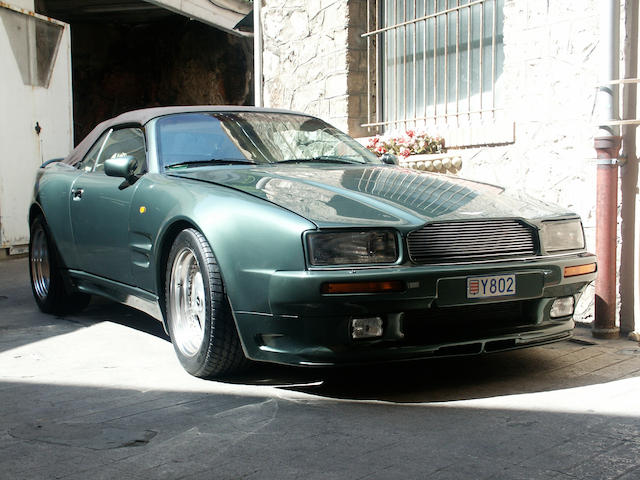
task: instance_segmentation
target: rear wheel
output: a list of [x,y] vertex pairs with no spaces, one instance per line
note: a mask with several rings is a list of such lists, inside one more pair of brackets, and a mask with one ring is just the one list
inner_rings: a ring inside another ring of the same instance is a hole
[[210,246],[202,234],[194,229],[186,229],[177,236],[170,251],[167,264],[165,296],[168,328],[177,357],[187,372],[198,377],[209,377],[226,375],[239,370],[247,364],[239,339],[218,266]]
[[90,296],[79,292],[66,292],[61,270],[62,264],[59,259],[57,252],[48,231],[46,223],[42,216],[37,216],[32,222],[30,230],[29,255],[31,286],[34,297],[39,308],[42,312],[59,314],[77,312],[86,306],[90,300]]

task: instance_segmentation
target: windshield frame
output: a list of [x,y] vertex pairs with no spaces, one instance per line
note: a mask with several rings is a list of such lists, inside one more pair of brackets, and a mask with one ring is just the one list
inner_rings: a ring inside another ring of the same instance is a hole
[[[329,135],[346,145],[350,152],[348,156],[344,156],[345,162],[335,162],[336,165],[346,166],[350,164],[357,165],[385,165],[379,158],[356,140],[322,120],[313,116],[295,112],[272,111],[268,110],[263,111],[229,110],[220,111],[210,110],[211,111],[188,112],[178,112],[157,117],[148,122],[149,140],[149,157],[150,169],[153,165],[153,170],[160,173],[173,171],[169,167],[181,162],[164,165],[160,149],[161,129],[166,119],[182,116],[210,116],[216,118],[220,121],[225,121],[225,117],[237,115],[242,116],[276,116],[293,117],[299,119],[300,125],[308,121],[315,123],[322,127],[309,131],[326,130]],[[256,166],[265,167],[283,164],[296,165],[316,163],[312,158],[302,158],[298,161],[291,161],[291,159],[282,159],[290,161],[270,161],[264,154],[261,159],[246,157],[237,159],[247,161],[264,160],[255,162]],[[218,166],[211,162],[211,158],[203,158],[203,166],[214,167]],[[230,162],[221,159],[220,166],[230,167]],[[246,165],[234,165],[241,168],[253,167],[254,165],[248,164]],[[358,161],[349,162],[349,158],[357,157]],[[187,168],[200,167],[196,164],[190,164]],[[319,160],[317,163],[327,163]],[[251,141],[255,144],[255,138]]]

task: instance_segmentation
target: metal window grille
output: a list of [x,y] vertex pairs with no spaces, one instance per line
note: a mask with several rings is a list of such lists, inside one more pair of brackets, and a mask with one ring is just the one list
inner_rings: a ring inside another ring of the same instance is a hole
[[488,119],[494,120],[501,109],[501,93],[498,82],[503,69],[503,0],[367,0],[368,13],[367,32],[362,35],[367,40],[368,92],[368,123],[362,125],[379,129],[392,129],[435,124],[465,124]]

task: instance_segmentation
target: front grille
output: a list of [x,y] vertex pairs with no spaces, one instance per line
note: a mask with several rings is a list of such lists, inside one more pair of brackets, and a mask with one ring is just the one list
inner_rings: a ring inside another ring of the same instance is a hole
[[416,263],[421,264],[452,262],[459,262],[471,260],[485,260],[535,255],[537,250],[537,236],[533,228],[517,220],[486,220],[484,221],[464,221],[431,223],[408,235],[408,249],[411,260]]

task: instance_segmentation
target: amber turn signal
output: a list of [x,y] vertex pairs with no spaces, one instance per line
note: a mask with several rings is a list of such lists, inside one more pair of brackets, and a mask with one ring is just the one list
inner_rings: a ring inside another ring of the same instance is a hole
[[583,265],[565,267],[564,272],[564,278],[569,277],[586,274],[595,272],[597,268],[596,263],[592,263]]
[[326,283],[321,286],[321,293],[326,294],[343,294],[366,293],[373,293],[396,292],[404,290],[404,283],[400,281],[385,281],[381,282],[352,282]]

